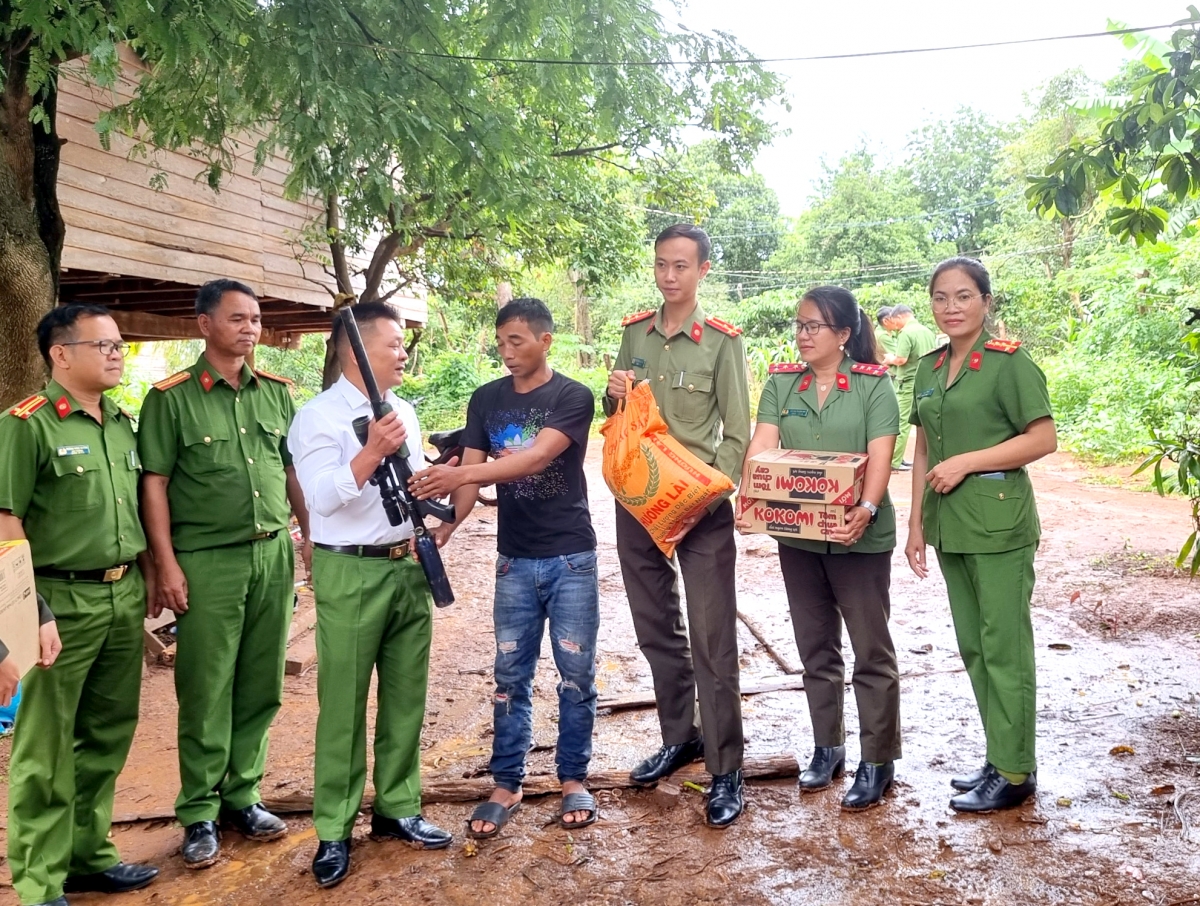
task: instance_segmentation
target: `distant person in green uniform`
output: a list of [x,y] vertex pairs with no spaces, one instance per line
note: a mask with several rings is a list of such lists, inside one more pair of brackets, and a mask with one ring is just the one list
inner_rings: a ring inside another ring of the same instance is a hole
[[[735,563],[734,513],[726,498],[688,520],[673,539],[687,595],[687,629],[681,611],[675,562],[663,555],[643,526],[621,504],[616,505],[616,546],[638,643],[651,668],[663,745],[630,772],[633,782],[651,784],[702,756],[714,777],[705,812],[708,826],[727,827],[741,814],[744,804],[742,766],[744,745],[740,703]],[[698,286],[709,270],[710,239],[700,227],[678,223],[661,232],[655,243],[655,281],[664,305],[624,318],[622,339],[604,403],[608,414],[626,393],[627,381],[648,381],[669,433],[700,459],[737,481],[750,431],[747,368],[741,330],[702,311],[697,300]]]
[[159,874],[156,867],[123,863],[109,834],[117,778],[125,764],[138,719],[147,581],[154,581],[138,512],[139,461],[131,418],[104,394],[121,381],[127,347],[106,308],[90,305],[67,305],[50,310],[37,327],[38,346],[52,376],[46,388],[0,416],[0,540],[29,540],[38,594],[48,609],[41,610],[41,669],[26,676],[16,722],[9,772],[8,858],[19,903],[66,905],[65,892],[125,892],[145,887]]
[[147,474],[143,483],[143,516],[158,572],[158,604],[178,613],[175,670],[181,788],[175,812],[186,833],[182,853],[187,868],[204,868],[214,864],[220,851],[216,821],[222,817],[246,838],[266,842],[286,835],[287,824],[261,807],[260,785],[266,757],[268,729],[281,703],[286,645],[294,595],[293,547],[289,531],[289,501],[307,537],[307,517],[285,440],[295,411],[288,380],[252,369],[246,362],[261,334],[261,311],[251,288],[232,280],[215,280],[199,288],[195,309],[206,349],[194,365],[154,385],[143,403],[137,444]]
[[367,707],[372,671],[378,679],[374,748],[372,839],[398,840],[419,849],[443,849],[451,843],[451,834],[421,816],[420,739],[424,719],[433,616],[430,586],[412,552],[413,526],[409,519],[397,526],[390,523],[378,488],[369,481],[386,456],[402,453],[415,473],[424,466],[420,428],[414,408],[391,390],[402,382],[405,361],[404,326],[393,308],[380,301],[353,306],[373,376],[392,412],[370,422],[365,446],[352,427],[356,418],[373,416],[363,377],[341,320],[335,319],[332,339],[343,373],[335,384],[301,407],[288,439],[311,513],[313,586],[317,605],[318,699],[313,818],[319,845],[311,868],[318,887],[329,888],[343,881],[349,871],[352,832],[361,806],[367,773]]
[[904,459],[910,430],[909,418],[913,400],[913,389],[918,363],[921,357],[934,348],[936,340],[933,332],[916,320],[912,310],[909,306],[901,304],[894,307],[887,318],[889,329],[895,332],[892,349],[884,358],[883,363],[895,368],[895,378],[900,417],[897,442],[892,461],[892,470],[907,471],[913,464]]
[[950,785],[962,792],[949,801],[953,809],[970,813],[1017,807],[1036,791],[1035,725],[1036,693],[1034,642],[1030,610],[1040,526],[1027,465],[1055,451],[1057,442],[1045,377],[1018,341],[992,339],[985,324],[992,302],[990,276],[980,261],[962,257],[946,260],[935,269],[930,285],[933,315],[950,342],[922,358],[916,376],[916,404],[910,420],[917,427],[912,499],[906,555],[919,578],[928,576],[926,546],[933,545],[946,583],[958,643],[980,712],[986,736],[986,764],[973,774],[953,778]]
[[[874,330],[876,353],[881,364],[884,360],[885,356],[893,352],[895,338],[887,326],[888,320],[892,311],[892,307],[884,306],[879,309],[876,314],[876,323]],[[888,367],[888,374],[894,381],[895,373],[895,367]]]
[[845,527],[830,534],[827,541],[778,538],[778,551],[797,645],[805,671],[805,690],[813,727],[815,753],[799,782],[802,793],[824,789],[843,772],[846,758],[843,712],[845,668],[841,644],[844,621],[855,655],[853,682],[859,717],[860,759],[853,783],[840,804],[850,811],[877,805],[894,780],[894,761],[901,756],[899,673],[894,645],[889,630],[891,557],[896,538],[894,509],[887,489],[898,408],[886,367],[876,362],[877,352],[869,318],[848,290],[827,285],[807,292],[799,306],[795,325],[801,364],[773,364],[760,398],[755,430],[746,454],[741,487],[748,488],[749,460],[772,448],[865,454],[869,456],[862,494],[856,505],[847,508]]

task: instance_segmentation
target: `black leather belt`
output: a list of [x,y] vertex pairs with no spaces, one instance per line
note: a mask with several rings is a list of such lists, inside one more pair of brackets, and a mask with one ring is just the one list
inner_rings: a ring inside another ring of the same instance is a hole
[[331,545],[319,543],[313,543],[316,548],[336,553],[368,558],[391,559],[400,559],[407,556],[411,551],[411,541],[406,539],[394,545]]
[[279,533],[277,529],[276,531],[264,532],[253,535],[247,540],[251,541],[256,541],[272,539],[276,537]]
[[68,571],[44,567],[34,569],[35,575],[47,578],[74,581],[82,581],[106,583],[114,583],[120,581],[128,572],[133,563],[125,563],[106,569]]

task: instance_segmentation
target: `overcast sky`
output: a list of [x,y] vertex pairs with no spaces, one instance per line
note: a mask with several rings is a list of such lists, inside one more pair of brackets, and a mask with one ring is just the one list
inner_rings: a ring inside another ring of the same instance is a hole
[[[862,143],[884,156],[901,154],[909,132],[924,122],[951,115],[959,106],[970,105],[1005,120],[1021,114],[1024,94],[1057,73],[1078,65],[1100,80],[1114,74],[1128,54],[1116,37],[1102,37],[1031,45],[854,60],[772,64],[786,78],[793,111],[777,110],[778,123],[792,130],[760,155],[758,168],[779,195],[784,214],[793,215],[804,209],[823,155],[833,162]],[[1133,26],[1161,25],[1186,17],[1187,0],[1005,0],[975,3],[940,0],[848,0],[814,3],[803,0],[687,0],[684,13],[687,26],[699,30],[723,30],[736,35],[756,56],[771,57],[854,52],[999,41],[1105,30],[1108,17]],[[658,0],[670,23],[678,18],[664,0]],[[1153,33],[1165,40],[1168,30]]]

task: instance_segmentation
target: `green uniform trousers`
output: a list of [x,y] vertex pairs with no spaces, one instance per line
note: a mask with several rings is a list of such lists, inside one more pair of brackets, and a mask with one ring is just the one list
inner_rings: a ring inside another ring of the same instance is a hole
[[936,550],[947,588],[958,643],[985,729],[988,762],[1002,771],[1021,774],[1035,771],[1036,675],[1030,605],[1035,579],[1033,565],[1036,544],[1001,553],[956,554]]
[[910,418],[914,399],[915,375],[896,382],[895,387],[899,408],[900,419],[899,423],[895,449],[892,461],[892,469],[898,469],[904,460],[906,449],[911,429]]
[[119,862],[117,849],[109,837],[116,780],[125,763],[137,723],[143,658],[142,626],[145,613],[145,583],[135,566],[121,581],[109,584],[37,578],[37,588],[54,612],[63,648],[54,665],[46,670],[35,667],[24,679],[10,762],[8,852],[16,892],[23,904],[42,903],[62,896],[65,877],[104,871]]
[[188,582],[188,610],[178,617],[175,685],[179,708],[178,737],[181,789],[175,805],[177,819],[185,826],[196,822],[217,820],[222,809],[237,810],[261,801],[259,789],[266,759],[268,730],[281,704],[287,640],[294,599],[294,554],[290,535],[282,531],[273,538],[176,554]]
[[432,601],[422,569],[411,557],[396,560],[365,558],[319,550],[314,551],[312,572],[317,609],[318,697],[313,815],[319,841],[338,841],[350,838],[363,795],[366,777],[367,698],[373,668],[378,673],[377,712],[374,745],[374,813],[388,818],[405,818],[421,813],[420,736],[424,720],[432,626]]

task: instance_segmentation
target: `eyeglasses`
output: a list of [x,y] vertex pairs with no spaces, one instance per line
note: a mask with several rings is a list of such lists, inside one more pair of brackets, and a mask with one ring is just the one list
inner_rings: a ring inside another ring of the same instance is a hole
[[815,321],[803,321],[798,319],[794,321],[794,326],[797,333],[813,336],[817,336],[822,328],[829,329],[833,329],[830,325],[823,322]]
[[82,345],[91,346],[96,349],[105,357],[111,356],[115,352],[119,352],[123,358],[128,354],[131,345],[123,341],[101,340],[90,340],[88,341],[74,341],[56,344],[62,346],[75,346]]
[[931,304],[933,309],[940,311],[946,310],[953,301],[959,308],[963,308],[970,304],[975,298],[981,298],[981,294],[963,292],[953,296],[949,296],[941,294],[937,294],[931,297]]

